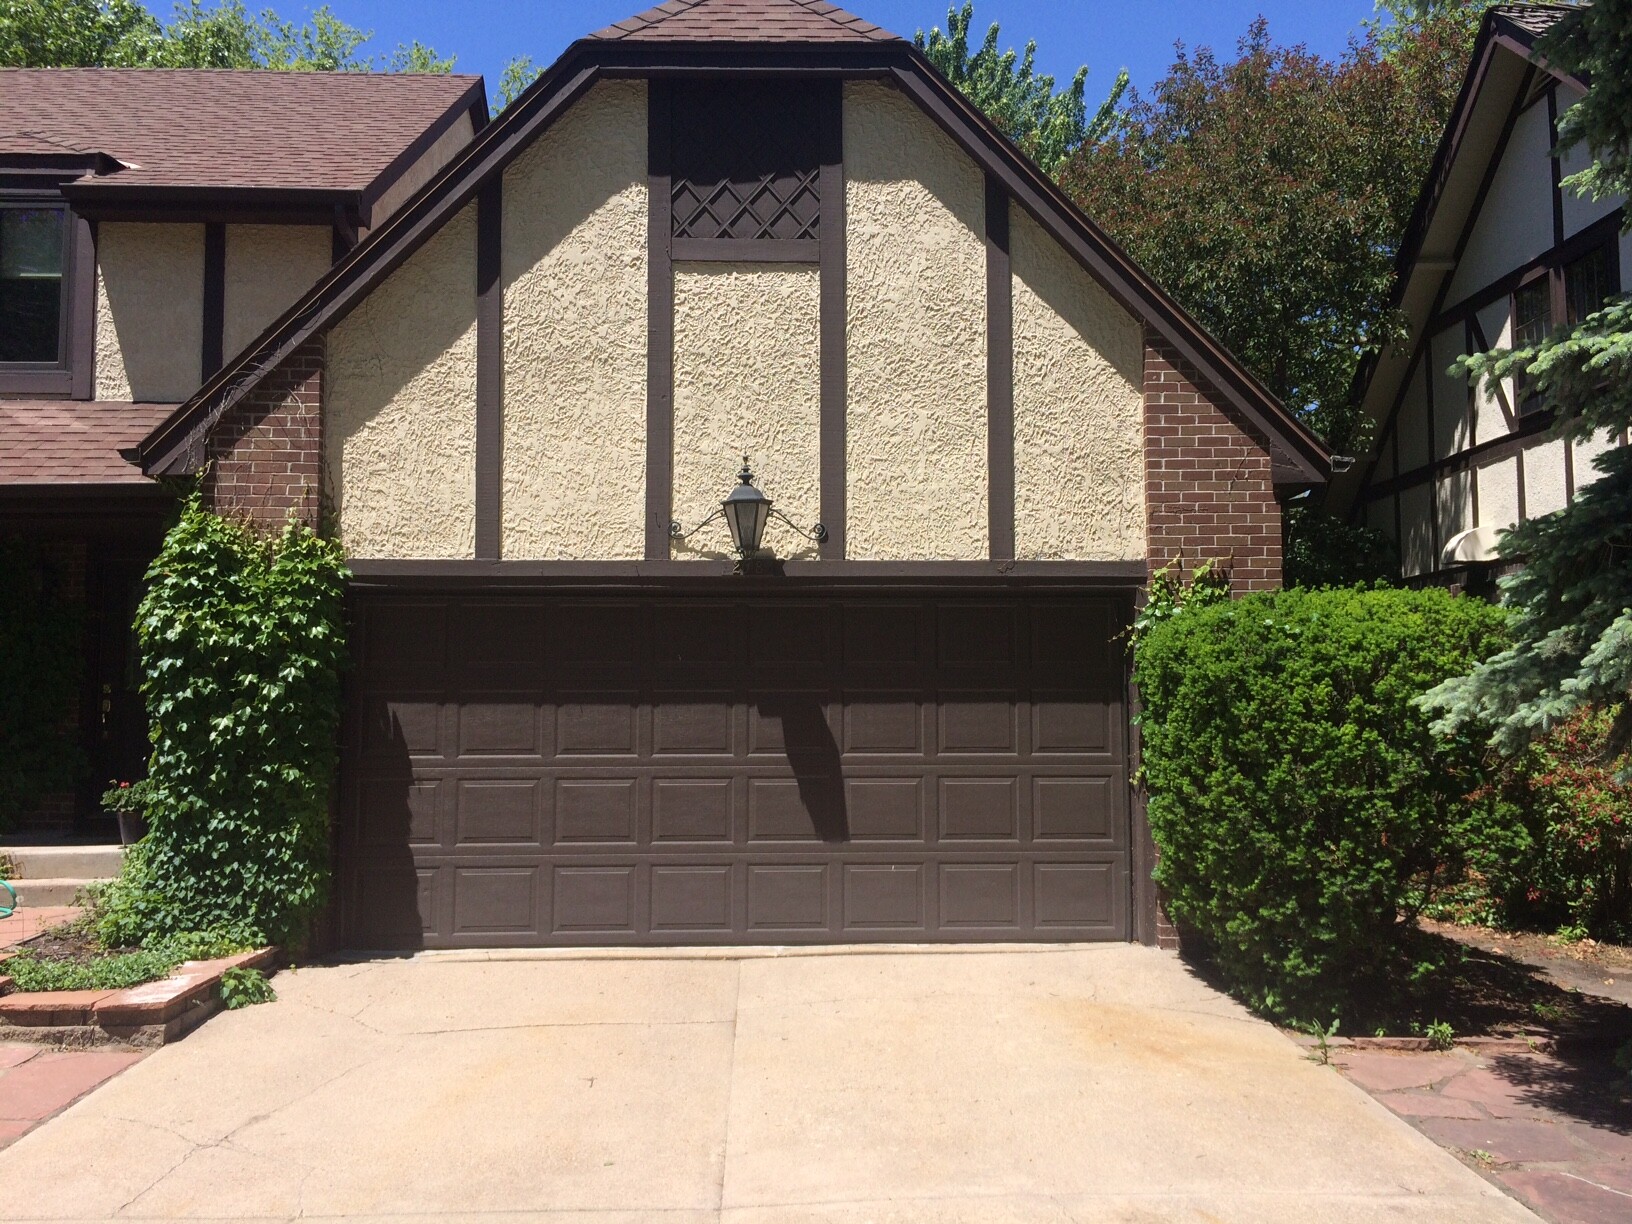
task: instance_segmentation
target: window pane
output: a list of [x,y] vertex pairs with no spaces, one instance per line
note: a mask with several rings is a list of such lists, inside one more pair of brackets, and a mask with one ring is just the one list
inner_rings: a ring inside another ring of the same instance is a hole
[[1608,245],[1600,247],[1565,267],[1565,292],[1569,325],[1573,326],[1603,305],[1611,292],[1611,261],[1615,256],[1614,248]]
[[1545,277],[1532,282],[1516,291],[1514,295],[1514,342],[1517,347],[1525,347],[1539,343],[1551,329],[1550,284]]
[[66,210],[36,208],[0,208],[0,361],[54,362],[58,360],[62,286],[62,252]]

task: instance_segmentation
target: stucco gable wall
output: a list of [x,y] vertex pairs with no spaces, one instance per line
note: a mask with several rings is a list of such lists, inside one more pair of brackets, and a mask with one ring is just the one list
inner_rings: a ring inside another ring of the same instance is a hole
[[846,178],[848,328],[848,552],[859,559],[978,559],[987,556],[986,316],[985,312],[984,177],[978,168],[914,103],[895,91],[874,83],[845,84],[843,135]]
[[1141,475],[1144,349],[1141,326],[1021,209],[1011,206],[1010,244],[1013,287],[1016,554],[1021,559],[1141,559],[1145,554],[1145,505]]
[[202,373],[204,226],[200,224],[102,222],[97,229],[97,276],[94,398],[119,401],[181,402],[197,390]]
[[469,204],[330,332],[328,351],[325,455],[328,497],[338,516],[341,541],[349,556],[444,559],[473,557],[476,361],[475,290],[475,204]]
[[260,335],[263,329],[312,287],[328,271],[332,256],[332,232],[327,226],[227,225],[226,232],[223,356],[229,360]]
[[504,421],[501,554],[511,559],[632,559],[644,552],[647,264],[646,93],[643,81],[600,83],[513,162],[504,175],[502,282],[504,287]]
[[1550,155],[1551,143],[1547,104],[1540,100],[1519,115],[1452,280],[1447,303],[1459,302],[1552,247],[1552,197]]

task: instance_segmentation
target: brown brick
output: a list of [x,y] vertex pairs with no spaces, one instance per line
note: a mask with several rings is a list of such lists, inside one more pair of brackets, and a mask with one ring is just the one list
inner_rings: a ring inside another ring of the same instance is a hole
[[211,434],[207,447],[210,464],[205,486],[207,498],[214,509],[274,530],[281,528],[291,514],[316,527],[321,509],[321,412],[324,347],[321,337],[306,343],[225,414]]

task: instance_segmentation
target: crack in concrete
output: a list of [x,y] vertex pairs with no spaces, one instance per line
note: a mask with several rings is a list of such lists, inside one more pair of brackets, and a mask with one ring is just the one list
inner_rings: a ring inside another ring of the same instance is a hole
[[732,1034],[727,1070],[727,1085],[720,1157],[719,1182],[715,1210],[723,1212],[726,1183],[730,1153],[730,1127],[736,1080],[738,1035],[741,1010],[742,982],[741,962],[737,962],[736,989],[731,1018]]

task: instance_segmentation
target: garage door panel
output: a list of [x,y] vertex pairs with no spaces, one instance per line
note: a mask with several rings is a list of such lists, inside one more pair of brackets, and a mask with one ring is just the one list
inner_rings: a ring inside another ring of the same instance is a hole
[[732,691],[659,691],[652,693],[653,754],[696,754],[733,755],[736,748],[736,710],[739,703]]
[[[1128,799],[1121,643],[1104,640],[1123,619],[1112,601],[1008,598],[609,599],[535,595],[426,598],[370,594],[358,600],[359,656],[345,739],[339,906],[347,939],[366,947],[568,944],[1126,938],[1128,923]],[[371,651],[402,647],[406,655],[380,661]],[[479,641],[458,640],[465,625],[480,625]],[[424,642],[426,626],[438,627],[445,640]]]
[[657,843],[732,842],[735,836],[736,788],[731,777],[710,778],[658,777],[652,783],[652,840]]

